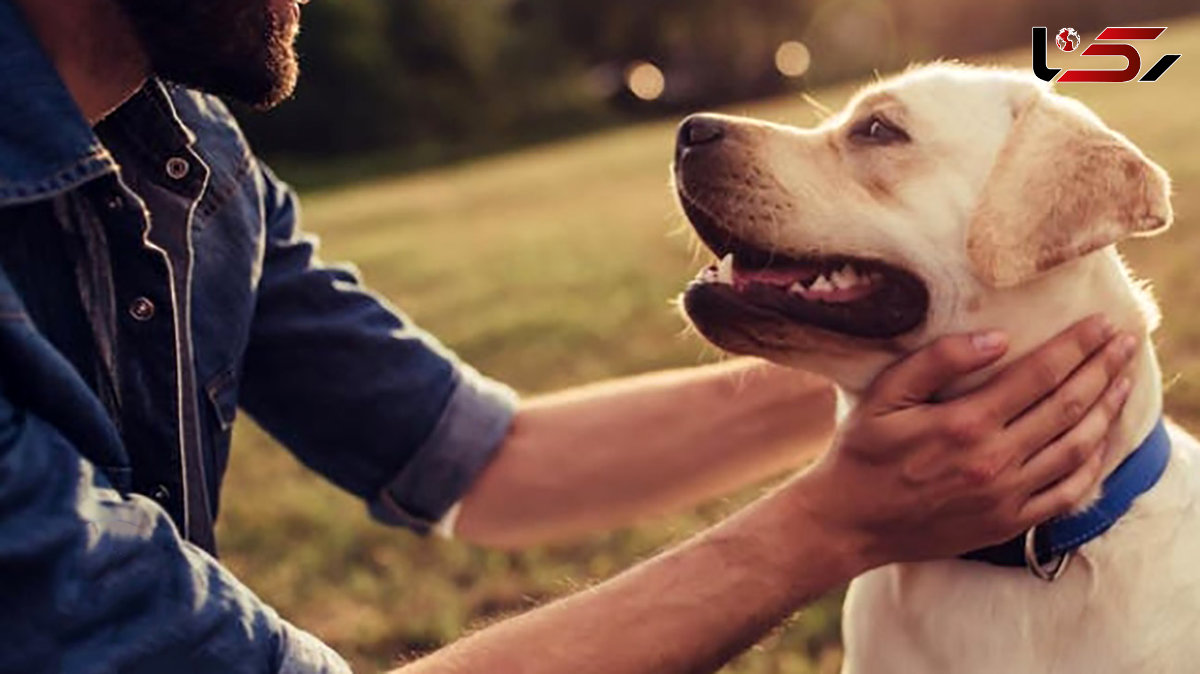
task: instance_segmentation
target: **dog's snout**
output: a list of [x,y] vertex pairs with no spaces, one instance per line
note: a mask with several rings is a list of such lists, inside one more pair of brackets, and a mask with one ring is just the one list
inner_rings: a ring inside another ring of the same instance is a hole
[[726,131],[725,123],[717,117],[709,115],[694,115],[684,120],[681,125],[678,137],[678,148],[682,150],[688,148],[719,142],[725,135]]

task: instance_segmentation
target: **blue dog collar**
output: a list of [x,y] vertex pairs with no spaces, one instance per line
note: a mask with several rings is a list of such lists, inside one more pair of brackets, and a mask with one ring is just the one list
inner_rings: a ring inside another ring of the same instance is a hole
[[[1169,461],[1171,445],[1164,421],[1161,416],[1150,434],[1118,467],[1104,482],[1100,499],[1086,510],[1078,514],[1057,518],[1032,529],[1025,535],[997,545],[976,550],[963,555],[963,559],[985,562],[1004,567],[1029,567],[1040,579],[1053,580],[1063,569],[1070,554],[1107,531],[1129,510],[1136,498],[1149,490],[1159,481]],[[1054,570],[1047,572],[1045,565],[1052,565]]]

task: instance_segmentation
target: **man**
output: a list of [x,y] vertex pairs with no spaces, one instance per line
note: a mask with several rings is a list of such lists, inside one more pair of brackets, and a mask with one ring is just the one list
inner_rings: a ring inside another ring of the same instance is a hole
[[[241,405],[308,465],[367,502],[378,519],[425,531],[437,525],[469,541],[500,546],[524,545],[623,523],[644,513],[676,508],[797,465],[832,433],[833,400],[828,385],[814,378],[743,362],[606,384],[524,403],[461,363],[358,284],[352,273],[320,265],[299,229],[295,196],[252,155],[224,107],[205,90],[269,107],[293,89],[299,7],[286,0],[0,0],[0,556],[0,672],[346,672],[345,662],[315,639],[282,620],[217,563],[212,528],[235,408]],[[488,629],[407,667],[402,672],[688,672],[713,670],[807,601],[880,563],[947,556],[1001,540],[1056,514],[1090,488],[1098,477],[1103,437],[1128,388],[1115,379],[1133,347],[1096,317],[1076,326],[966,399],[938,405],[925,402],[947,382],[1002,357],[1005,336],[991,333],[944,339],[884,374],[818,465],[701,537],[600,586]]]

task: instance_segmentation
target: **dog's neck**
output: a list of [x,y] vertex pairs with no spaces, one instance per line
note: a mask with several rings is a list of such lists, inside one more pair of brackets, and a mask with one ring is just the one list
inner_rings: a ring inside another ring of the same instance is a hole
[[[1075,321],[1096,313],[1104,314],[1118,330],[1133,334],[1140,342],[1133,357],[1122,373],[1131,380],[1132,386],[1129,396],[1107,439],[1104,475],[1110,474],[1134,451],[1149,434],[1162,414],[1162,392],[1161,373],[1150,335],[1157,322],[1157,310],[1152,301],[1133,278],[1114,249],[1107,249],[1072,262],[1076,269],[1058,273],[1036,282],[1030,287],[1012,290],[1001,302],[997,316],[1038,316],[1055,317],[1052,324],[1032,325],[1033,320],[1011,332],[1013,340],[1012,351],[1001,365],[1005,365],[1037,348],[1040,344]],[[1098,494],[1098,490],[1079,505],[1088,505]]]
[[1126,376],[1130,377],[1133,386],[1128,399],[1108,438],[1108,446],[1104,474],[1109,474],[1143,442],[1150,433],[1162,414],[1162,394],[1161,373],[1153,347],[1149,339],[1144,339],[1132,361],[1126,370]]
[[[1132,276],[1114,248],[1092,254],[1074,262],[1079,269],[1043,280],[1047,287],[1021,290],[1015,293],[1027,310],[1038,316],[1057,316],[1059,325],[1024,327],[1014,334],[1013,350],[1006,362],[1024,355],[1070,323],[1096,313],[1104,314],[1118,330],[1132,334],[1140,341],[1135,354],[1122,372],[1132,383],[1130,394],[1108,436],[1104,472],[1107,476],[1132,453],[1150,433],[1162,414],[1162,379],[1159,365],[1150,336],[1157,323],[1157,310],[1152,301]],[[1033,304],[1056,299],[1063,304],[1037,311]],[[1011,313],[1016,316],[1031,314]]]
[[[983,328],[1001,327],[1009,330],[1011,341],[1010,351],[1004,359],[991,368],[959,381],[943,392],[942,399],[951,399],[967,393],[1074,322],[1092,314],[1104,314],[1117,329],[1135,335],[1140,343],[1135,355],[1122,373],[1132,381],[1131,392],[1107,439],[1104,474],[1108,475],[1147,438],[1162,413],[1161,371],[1149,336],[1157,320],[1154,305],[1133,280],[1114,249],[1095,253],[1072,263],[1079,267],[1069,273],[1058,273],[1022,288],[996,293],[981,311],[973,314],[963,307],[953,306],[949,314],[964,319],[947,327],[946,332],[967,332]],[[862,392],[847,387],[841,397],[841,413],[855,404]],[[1041,322],[1031,321],[1018,325],[1011,324],[1014,318],[1029,315],[1046,316],[1049,320]],[[1084,507],[1098,495],[1098,490],[1079,505]]]

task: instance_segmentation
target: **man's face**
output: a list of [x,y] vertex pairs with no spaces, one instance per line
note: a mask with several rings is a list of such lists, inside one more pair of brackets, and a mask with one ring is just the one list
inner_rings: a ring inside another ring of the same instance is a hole
[[117,0],[131,19],[157,76],[215,94],[227,95],[253,106],[269,108],[286,99],[294,90],[298,73],[294,41],[299,29],[299,6],[308,0]]

